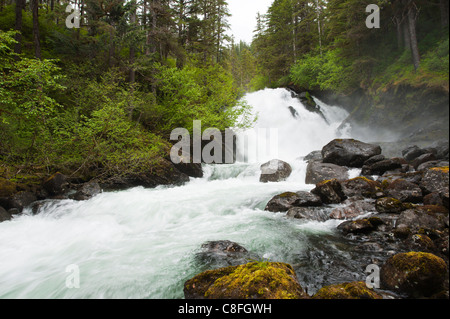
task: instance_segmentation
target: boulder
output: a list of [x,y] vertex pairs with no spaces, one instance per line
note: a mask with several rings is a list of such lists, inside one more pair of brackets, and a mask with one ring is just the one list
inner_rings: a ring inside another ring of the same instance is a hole
[[416,170],[421,172],[425,172],[429,169],[431,168],[444,167],[449,167],[449,163],[448,161],[436,160],[435,161],[431,161],[420,164]]
[[12,217],[12,215],[6,211],[3,207],[0,206],[0,223],[11,219]]
[[59,173],[56,173],[50,177],[44,182],[43,187],[47,192],[50,196],[55,196],[64,194],[67,190],[68,186],[68,182],[66,176],[58,172]]
[[377,226],[378,225],[374,225],[370,219],[361,219],[357,220],[351,221],[346,221],[339,225],[337,228],[345,234],[350,234],[348,233],[357,234],[366,234],[371,232],[375,230]]
[[287,217],[298,219],[301,219],[317,221],[323,222],[329,219],[328,214],[326,209],[318,207],[294,207],[288,210]]
[[390,197],[386,197],[378,199],[377,200],[375,206],[378,213],[398,214],[404,211],[409,208],[409,206],[404,204],[404,203],[397,199]]
[[260,182],[266,183],[271,182],[278,182],[286,180],[290,176],[292,172],[292,167],[287,163],[283,161],[279,160],[273,160],[267,163],[266,163],[261,166],[261,173]]
[[447,275],[447,266],[444,260],[432,254],[423,252],[411,252],[398,254],[388,259],[381,269],[380,276],[382,288],[407,294],[409,296],[414,298],[429,297],[443,290],[443,284]]
[[376,211],[374,204],[374,200],[358,200],[351,197],[342,203],[347,206],[334,208],[330,214],[329,213],[329,218],[334,219],[353,219],[361,215],[371,212],[375,213]]
[[333,164],[316,162],[317,161],[312,161],[307,165],[305,184],[316,184],[326,180],[334,179],[341,180],[345,180],[349,178],[348,169],[344,167]]
[[380,146],[366,143],[352,139],[336,139],[331,142],[325,146],[322,150],[323,160],[324,163],[330,163],[342,166],[355,167],[361,168],[365,161],[376,155],[380,155],[382,151]]
[[274,212],[284,212],[288,211],[291,207],[293,207],[295,203],[300,197],[295,193],[291,192],[287,192],[276,196],[270,200],[266,206],[265,210],[267,211]]
[[218,241],[212,241],[204,243],[201,247],[201,250],[196,254],[196,258],[200,265],[208,265],[208,268],[219,268],[227,266],[234,266],[247,263],[249,260],[253,260],[259,257],[251,253],[245,248],[239,244],[231,241],[225,240]]
[[420,148],[416,145],[415,145],[407,148],[402,151],[402,156],[409,162],[413,161],[413,160],[422,155],[426,153],[427,153],[427,151],[421,148]]
[[73,199],[79,201],[88,200],[102,192],[102,190],[99,184],[95,181],[90,181],[90,182],[83,184],[81,188],[74,194]]
[[395,180],[399,179],[403,179],[409,182],[416,184],[420,184],[421,181],[423,177],[423,172],[409,172],[405,173],[384,174],[377,179],[378,182],[382,183],[386,181],[386,188],[389,183],[391,183]]
[[437,231],[443,231],[447,227],[448,223],[448,210],[441,206],[424,206],[406,210],[401,213],[396,223],[396,228],[402,229],[409,229],[413,233],[417,233],[420,231],[430,233],[434,233]]
[[308,162],[314,161],[321,162],[323,159],[322,155],[322,151],[320,150],[318,151],[314,151],[310,153],[303,158],[304,161],[310,163]]
[[431,161],[435,161],[436,159],[435,155],[432,153],[427,153],[415,158],[412,162],[411,160],[411,165],[417,170],[420,165]]
[[283,263],[259,262],[254,262],[246,264],[206,271],[187,281],[184,286],[184,294],[186,299],[234,299],[238,300],[253,299],[299,299],[308,297],[298,282],[295,272],[290,265]]
[[11,209],[17,210],[19,214],[20,213],[22,212],[24,208],[31,205],[33,202],[37,201],[37,197],[34,193],[26,191],[22,191],[12,195],[8,198],[2,198],[0,199],[0,203],[4,208],[8,210],[13,210]]
[[378,191],[381,187],[381,183],[371,180],[365,177],[356,177],[356,178],[344,181],[341,183],[345,194],[347,197],[360,196],[368,198],[375,198]]
[[398,179],[389,184],[389,186],[385,190],[386,194],[390,197],[395,198],[403,202],[420,203],[423,199],[423,194],[421,188],[416,184],[407,181],[403,179]]
[[382,175],[387,172],[402,168],[402,165],[406,164],[405,160],[400,158],[391,158],[393,159],[388,159],[380,161],[377,162],[369,166],[367,165],[363,166],[362,172],[361,174],[366,176],[375,175]]
[[449,188],[449,166],[445,167],[441,167],[431,168],[427,170],[422,179],[420,185],[423,190],[424,190],[425,194],[428,194],[436,192],[440,194],[443,193],[448,192]]
[[346,283],[327,286],[320,289],[312,298],[315,299],[331,299],[335,300],[352,299],[383,299],[383,297],[372,289],[368,288],[365,282],[353,282],[349,283]]
[[202,178],[204,175],[203,171],[202,164],[190,163],[181,163],[177,164],[174,164],[174,167],[182,173],[186,174],[188,176],[195,178]]
[[386,157],[384,155],[380,154],[381,155],[376,155],[370,158],[364,162],[363,167],[366,166],[370,166],[378,162],[386,160]]
[[310,192],[320,197],[324,204],[339,204],[347,198],[344,192],[340,183],[336,178],[331,180],[325,181],[317,184],[315,188]]
[[296,193],[291,192],[287,192],[276,196],[270,200],[265,209],[266,211],[275,212],[284,212],[288,211],[291,207],[315,207],[323,205],[320,197],[309,192],[301,191]]
[[435,205],[444,206],[444,204],[443,200],[441,196],[438,192],[434,192],[427,195],[423,198],[423,204],[426,205]]

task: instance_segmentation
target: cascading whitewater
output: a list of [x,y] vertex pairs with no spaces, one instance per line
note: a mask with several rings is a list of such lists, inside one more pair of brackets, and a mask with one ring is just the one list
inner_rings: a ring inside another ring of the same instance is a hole
[[[202,243],[213,240],[229,240],[238,242],[261,259],[285,262],[293,265],[303,286],[313,292],[324,284],[324,279],[342,278],[344,272],[332,265],[352,259],[343,248],[347,243],[336,246],[336,241],[342,240],[334,233],[339,221],[309,222],[287,219],[285,214],[275,214],[264,211],[265,205],[275,195],[287,191],[311,190],[311,186],[304,183],[305,163],[298,158],[318,149],[341,134],[335,131],[347,114],[344,110],[318,102],[323,115],[307,111],[300,102],[285,89],[266,90],[246,95],[247,100],[258,114],[257,128],[278,128],[278,158],[289,162],[294,168],[293,174],[286,182],[265,184],[259,183],[260,164],[272,154],[262,158],[248,158],[248,162],[241,162],[229,165],[204,165],[205,178],[195,179],[180,187],[137,188],[118,192],[103,193],[88,201],[80,202],[69,200],[47,200],[35,216],[27,208],[24,214],[0,225],[0,298],[155,298],[162,299],[183,298],[183,282],[211,266],[196,257]],[[79,287],[68,284],[73,275],[73,268],[79,271]],[[347,278],[354,279],[354,273],[347,270]],[[246,132],[240,132],[237,139],[242,139]],[[256,143],[266,143],[263,139]]]

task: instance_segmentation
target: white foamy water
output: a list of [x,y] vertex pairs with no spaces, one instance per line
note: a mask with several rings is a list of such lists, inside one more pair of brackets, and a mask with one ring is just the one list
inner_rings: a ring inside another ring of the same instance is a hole
[[[336,130],[346,115],[345,110],[319,103],[325,119],[318,114],[309,112],[284,89],[259,91],[245,97],[259,115],[258,128],[278,128],[280,141],[278,158],[290,162],[294,172],[286,182],[263,184],[259,182],[261,160],[217,166],[204,165],[205,178],[193,179],[182,187],[137,188],[118,192],[104,193],[88,201],[78,202],[70,200],[48,201],[38,215],[33,216],[30,210],[8,222],[0,223],[0,298],[183,298],[183,282],[209,267],[196,257],[202,244],[212,240],[231,240],[239,243],[262,259],[291,263],[301,268],[311,254],[324,245],[337,252],[333,245],[326,244],[330,237],[334,238],[337,221],[322,223],[287,219],[285,214],[275,214],[264,211],[265,205],[274,195],[287,191],[311,190],[312,186],[304,183],[306,164],[297,158],[319,148],[340,135]],[[80,280],[79,288],[67,288],[66,282],[74,274],[65,270],[70,264],[79,268]],[[289,105],[299,113],[297,119],[292,116]],[[307,279],[312,276],[306,266]]]

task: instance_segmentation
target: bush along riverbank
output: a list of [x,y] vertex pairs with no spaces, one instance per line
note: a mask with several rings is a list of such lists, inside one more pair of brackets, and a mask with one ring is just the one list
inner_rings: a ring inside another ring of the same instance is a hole
[[[314,152],[305,158],[309,162],[306,177],[316,187],[310,192],[289,190],[270,199],[266,207],[267,212],[286,214],[287,218],[309,220],[322,222],[332,219],[342,220],[337,229],[341,236],[360,245],[365,251],[382,252],[385,257],[375,265],[380,270],[379,287],[368,288],[365,281],[343,282],[325,286],[310,296],[300,284],[301,266],[294,269],[288,264],[267,261],[255,262],[211,270],[199,274],[186,282],[184,288],[185,297],[189,299],[220,299],[227,298],[248,299],[358,299],[449,298],[449,285],[448,272],[449,250],[449,152],[448,143],[441,143],[430,148],[409,147],[402,151],[403,158],[387,158],[383,155],[381,147],[354,140],[334,140],[324,147],[322,151]],[[225,241],[221,244],[207,245],[210,254],[216,254],[221,257],[242,261],[243,254],[251,254],[238,244]],[[289,173],[284,162],[277,160],[279,171],[275,172],[271,182],[284,180]],[[361,176],[348,180],[349,168],[361,168]],[[368,265],[362,263],[360,269],[365,269]],[[262,165],[262,176],[267,165]],[[362,280],[367,275],[362,273]]]

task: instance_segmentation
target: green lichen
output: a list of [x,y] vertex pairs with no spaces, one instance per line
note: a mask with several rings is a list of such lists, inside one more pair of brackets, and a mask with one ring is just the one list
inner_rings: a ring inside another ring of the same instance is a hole
[[332,285],[321,288],[313,297],[313,299],[382,299],[382,296],[377,293],[373,290],[368,288],[364,282],[353,282],[351,283],[345,283],[336,285]]

